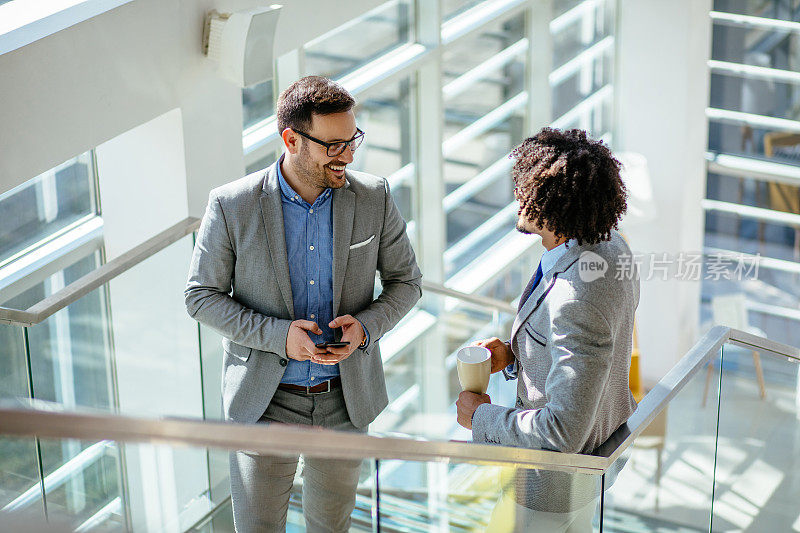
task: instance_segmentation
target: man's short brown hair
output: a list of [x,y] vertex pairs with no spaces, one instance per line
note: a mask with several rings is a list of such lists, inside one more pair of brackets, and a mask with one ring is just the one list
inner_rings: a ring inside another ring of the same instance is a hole
[[515,186],[515,193],[520,205],[519,214],[525,218],[561,237],[591,244],[610,238],[611,230],[617,228],[619,220],[627,207],[627,190],[620,177],[621,164],[602,141],[589,139],[585,131],[576,129],[564,131],[545,127],[536,135],[527,139],[511,153],[511,157],[517,159],[511,171]]
[[334,81],[318,76],[308,76],[298,80],[292,84],[280,94],[277,104],[277,122],[279,135],[287,128],[298,130],[305,132],[311,128],[313,114],[324,115],[349,111],[354,107],[355,101],[348,91]]

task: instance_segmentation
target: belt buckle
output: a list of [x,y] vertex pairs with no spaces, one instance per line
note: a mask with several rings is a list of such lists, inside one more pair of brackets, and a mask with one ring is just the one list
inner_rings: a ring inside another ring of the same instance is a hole
[[327,388],[328,389],[315,392],[310,391],[311,387],[312,386],[307,386],[307,394],[312,395],[317,395],[322,394],[329,393],[331,389],[331,380],[329,380],[325,382],[327,384]]

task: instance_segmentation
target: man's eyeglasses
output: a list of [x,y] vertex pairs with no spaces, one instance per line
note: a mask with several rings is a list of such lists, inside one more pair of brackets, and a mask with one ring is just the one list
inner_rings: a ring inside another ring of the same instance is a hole
[[351,151],[354,152],[359,147],[363,140],[365,133],[361,130],[357,128],[357,132],[354,137],[347,141],[331,142],[326,142],[298,130],[292,128],[296,133],[316,143],[326,147],[328,157],[334,157],[340,155],[349,146]]

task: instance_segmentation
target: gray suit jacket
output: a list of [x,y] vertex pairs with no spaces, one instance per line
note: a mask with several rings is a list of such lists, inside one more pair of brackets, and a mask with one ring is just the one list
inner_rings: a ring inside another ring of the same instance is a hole
[[[194,250],[185,295],[187,311],[192,317],[223,335],[224,359],[222,385],[223,407],[226,418],[239,422],[255,423],[265,411],[281,379],[287,364],[286,341],[290,322],[295,319],[287,259],[281,199],[276,166],[269,168],[212,190]],[[370,345],[356,351],[339,364],[346,407],[352,423],[358,427],[365,427],[383,410],[388,401],[378,340],[404,316],[421,296],[421,277],[403,220],[390,194],[386,180],[364,173],[347,171],[345,186],[333,191],[333,316],[351,314],[363,323],[370,335]],[[380,272],[383,290],[374,300],[375,270]]]
[[[639,280],[635,269],[625,269],[632,261],[629,247],[616,231],[610,240],[595,244],[571,247],[541,280],[516,317],[512,330],[511,347],[520,366],[517,405],[513,408],[487,404],[479,406],[473,417],[473,441],[586,454],[601,444],[631,416],[637,406],[628,387],[634,313],[639,301]],[[589,281],[592,272],[585,266],[591,259],[609,267],[600,278]]]

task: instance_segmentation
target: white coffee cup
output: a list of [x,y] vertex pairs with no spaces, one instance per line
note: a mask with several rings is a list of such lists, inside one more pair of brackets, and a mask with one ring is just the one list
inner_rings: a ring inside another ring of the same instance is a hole
[[457,368],[459,380],[463,390],[473,392],[479,394],[485,394],[487,390],[489,382],[491,366],[491,354],[490,350],[484,347],[476,346],[468,346],[460,348],[457,354]]

